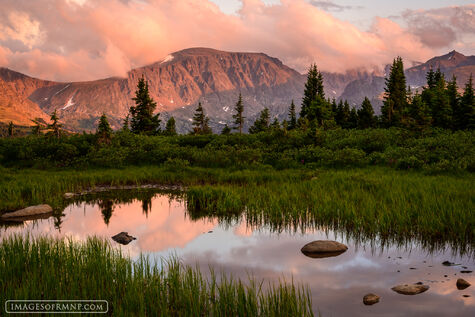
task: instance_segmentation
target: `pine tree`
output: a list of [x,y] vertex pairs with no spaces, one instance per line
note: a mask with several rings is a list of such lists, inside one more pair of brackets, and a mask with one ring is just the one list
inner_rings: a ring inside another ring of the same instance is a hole
[[345,129],[349,128],[350,109],[350,107],[348,101],[343,102],[341,99],[337,107],[337,114],[335,118],[336,124],[340,126]]
[[152,115],[156,108],[156,102],[150,97],[149,92],[148,82],[146,82],[143,76],[142,76],[137,85],[137,89],[135,93],[135,97],[131,99],[135,100],[135,106],[130,107],[131,123],[131,131],[136,134],[154,135],[160,132],[160,123],[159,114]]
[[463,95],[462,95],[460,104],[461,110],[461,117],[463,118],[460,123],[459,129],[475,129],[475,101],[473,83],[473,77],[471,73],[468,81],[465,86]]
[[421,95],[417,94],[412,97],[411,101],[408,105],[408,109],[406,119],[404,122],[406,127],[412,130],[421,132],[425,130],[431,126],[432,119],[430,114],[430,110],[427,104],[422,99]]
[[177,135],[176,128],[176,123],[174,118],[173,116],[169,118],[166,124],[165,131],[164,130],[164,135],[169,136],[173,136]]
[[401,124],[403,114],[406,110],[407,106],[407,101],[406,78],[405,78],[403,62],[401,58],[397,57],[392,64],[389,76],[386,80],[386,86],[385,91],[384,104],[381,109],[383,121],[386,126],[396,126]]
[[193,117],[193,130],[190,132],[193,134],[209,134],[212,132],[209,126],[209,118],[205,115],[204,110],[201,104],[201,102],[200,101]]
[[235,126],[234,129],[239,130],[239,133],[242,134],[242,133],[244,122],[245,117],[243,116],[244,108],[241,94],[239,94],[238,102],[236,103],[235,108],[235,113],[233,116]]
[[40,123],[40,120],[41,119],[37,118],[31,121],[36,124],[33,127],[32,125],[31,132],[32,134],[38,136],[41,134],[42,127]]
[[266,131],[269,129],[270,119],[270,115],[269,110],[268,108],[264,108],[261,112],[258,118],[254,123],[249,129],[249,133],[253,134]]
[[289,110],[289,117],[288,126],[288,130],[292,130],[296,129],[297,125],[297,121],[295,105],[293,99],[292,101]]
[[455,75],[453,75],[451,81],[447,83],[447,94],[449,99],[449,103],[452,113],[452,128],[455,129],[460,125],[462,118],[461,114],[460,101],[460,96],[459,96],[457,84]]
[[50,120],[53,122],[50,124],[48,124],[48,129],[49,129],[53,130],[51,131],[52,135],[59,139],[61,135],[61,129],[62,125],[59,122],[59,117],[58,119],[56,108],[53,113],[51,115]]
[[279,130],[281,126],[280,127],[280,123],[277,117],[273,119],[275,120],[270,124],[269,128],[273,130]]
[[225,125],[221,132],[221,135],[229,135],[231,132],[231,130],[227,124],[225,124]]
[[104,112],[100,118],[98,126],[96,133],[96,138],[97,136],[98,143],[110,143],[112,136],[112,129],[109,123],[105,114]]
[[349,129],[352,129],[357,128],[358,122],[358,115],[355,107],[353,107],[350,112],[349,118],[348,120],[348,124],[347,124]]
[[125,132],[130,132],[129,123],[129,114],[124,118],[123,122],[122,131]]
[[9,137],[13,137],[15,133],[14,129],[14,125],[12,121],[10,121],[8,125],[8,135]]
[[319,126],[327,126],[329,121],[333,120],[332,106],[329,100],[325,99],[322,73],[318,71],[316,64],[310,66],[307,76],[307,81],[305,85],[304,96],[302,100],[302,106],[300,116],[308,119],[309,122],[316,120]]
[[435,79],[435,75],[433,70],[432,68],[432,66],[426,76],[427,84],[427,88],[430,88],[428,89],[434,88],[436,83]]
[[446,83],[443,74],[438,70],[434,77],[436,81],[434,88],[430,89],[431,91],[431,97],[429,105],[434,126],[448,129],[452,127],[452,111],[448,94],[446,88]]
[[375,126],[375,122],[374,111],[370,101],[366,96],[364,100],[362,103],[361,107],[357,112],[358,119],[357,120],[358,127],[361,129],[365,129],[374,127]]

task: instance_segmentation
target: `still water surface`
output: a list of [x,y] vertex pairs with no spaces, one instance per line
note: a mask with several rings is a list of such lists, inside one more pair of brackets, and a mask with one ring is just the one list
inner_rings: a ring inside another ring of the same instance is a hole
[[[222,271],[245,280],[249,275],[268,281],[277,281],[283,278],[306,284],[310,287],[315,314],[325,316],[475,316],[475,273],[461,274],[462,265],[469,270],[475,270],[474,258],[470,256],[461,256],[449,247],[433,252],[415,244],[401,246],[391,245],[381,248],[376,241],[361,243],[334,231],[317,229],[300,232],[274,232],[270,227],[249,227],[244,218],[228,222],[220,222],[215,218],[191,220],[187,212],[186,204],[179,196],[156,192],[145,199],[130,199],[126,202],[117,203],[109,198],[75,202],[65,208],[62,217],[28,221],[16,226],[0,226],[0,237],[13,233],[29,233],[33,235],[47,234],[55,236],[68,236],[78,240],[85,240],[90,234],[108,238],[124,230],[138,239],[124,247],[112,242],[134,258],[143,253],[158,257],[176,254],[187,264],[199,266],[204,274],[208,272],[210,264],[217,272]],[[307,257],[300,252],[301,247],[307,243],[318,239],[332,239],[349,245],[348,251],[337,257],[315,259]],[[431,288],[426,292],[412,297],[394,293],[390,288],[398,284],[422,282]],[[364,295],[371,292],[381,296],[380,302],[372,306],[363,306],[362,299]],[[473,285],[464,290],[458,290],[454,284],[460,276]],[[461,266],[443,266],[442,262],[448,260]],[[461,295],[470,295],[467,299]]]

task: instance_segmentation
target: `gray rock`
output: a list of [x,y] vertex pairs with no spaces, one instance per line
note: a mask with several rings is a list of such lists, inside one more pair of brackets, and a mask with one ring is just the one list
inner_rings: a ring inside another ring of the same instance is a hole
[[345,252],[348,248],[347,246],[341,243],[335,241],[327,240],[318,240],[309,243],[302,247],[301,252],[305,255],[309,257],[316,258],[321,258],[337,256]]
[[53,211],[52,207],[46,204],[42,204],[42,205],[31,206],[23,209],[12,212],[6,213],[1,216],[2,219],[17,218],[28,217],[50,213]]
[[429,286],[428,285],[412,284],[406,284],[402,285],[398,285],[390,289],[400,294],[407,295],[414,295],[422,293],[428,290]]
[[121,244],[126,245],[130,243],[131,241],[136,240],[136,238],[129,235],[128,234],[127,232],[122,232],[112,237],[113,240]]
[[456,283],[457,288],[458,290],[462,290],[467,288],[472,285],[467,281],[461,278],[459,278]]
[[379,296],[371,293],[365,295],[363,299],[363,303],[366,305],[372,305],[378,303],[380,298]]
[[68,193],[70,192],[66,193],[62,196],[66,199],[69,199],[75,196],[75,194],[73,193]]

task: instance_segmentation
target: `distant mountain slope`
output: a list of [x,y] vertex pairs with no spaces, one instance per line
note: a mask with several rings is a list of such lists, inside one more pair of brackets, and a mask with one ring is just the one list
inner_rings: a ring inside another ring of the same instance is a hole
[[[426,75],[430,68],[435,70],[439,69],[444,73],[446,80],[451,80],[453,74],[456,76],[459,88],[462,90],[471,73],[475,75],[475,56],[465,56],[457,51],[453,51],[447,54],[433,58],[424,63],[420,63],[416,66],[406,69],[405,71],[407,83],[412,89],[420,92],[423,86],[426,85]],[[341,95],[339,99],[348,100],[351,106],[360,106],[365,96],[369,97],[377,113],[379,113],[382,102],[385,84],[384,76],[378,76],[376,75],[358,79],[349,83]],[[389,64],[386,68],[386,73],[389,73]]]
[[[78,131],[95,129],[99,117],[105,112],[114,128],[119,128],[131,105],[138,80],[143,76],[147,79],[152,97],[157,101],[157,109],[165,120],[173,115],[176,119],[179,131],[186,132],[191,128],[191,118],[198,102],[201,101],[206,112],[210,117],[210,123],[215,132],[219,132],[225,123],[229,124],[232,120],[233,106],[241,92],[245,103],[246,126],[253,122],[258,113],[265,107],[269,108],[272,116],[276,116],[281,120],[285,118],[292,99],[299,109],[306,77],[285,65],[279,60],[262,53],[247,53],[227,52],[206,48],[191,48],[170,54],[161,61],[129,71],[125,79],[117,77],[85,82],[61,83],[37,79],[0,67],[0,121],[7,122],[11,120],[18,124],[31,124],[30,119],[37,117],[46,118],[57,108],[60,117],[67,127]],[[323,72],[325,91],[327,98],[348,99],[352,105],[360,105],[365,95],[369,97],[378,109],[384,87],[384,74],[372,73],[356,70],[341,74]],[[475,63],[474,56],[467,57],[456,52],[452,52],[446,55],[435,58],[407,70],[408,83],[414,86],[421,86],[425,81],[425,74],[431,65],[435,68],[439,67],[449,76],[454,73],[459,77],[459,82],[464,83],[470,72],[474,72]]]
[[31,94],[39,88],[55,84],[51,82],[35,79],[14,71],[4,68],[0,68],[0,122],[8,122],[12,121],[16,124],[21,125],[31,125],[32,123],[31,119],[38,118],[46,119],[48,117],[37,104],[28,99]]

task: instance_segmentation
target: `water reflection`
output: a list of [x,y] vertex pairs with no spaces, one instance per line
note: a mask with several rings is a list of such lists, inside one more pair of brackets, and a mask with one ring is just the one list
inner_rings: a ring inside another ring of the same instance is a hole
[[[446,260],[464,265],[471,271],[475,268],[473,258],[455,251],[448,245],[433,248],[415,241],[402,244],[385,238],[359,235],[348,231],[331,230],[332,226],[312,224],[301,225],[302,219],[286,225],[284,221],[273,223],[257,215],[236,212],[219,215],[186,210],[186,200],[180,193],[130,192],[123,193],[115,192],[86,196],[65,207],[61,214],[47,219],[30,220],[23,223],[1,225],[1,236],[12,233],[50,234],[56,236],[69,236],[77,240],[83,240],[91,234],[108,238],[124,230],[138,239],[120,248],[135,258],[142,252],[158,257],[175,253],[187,263],[193,265],[197,263],[206,275],[211,264],[216,271],[223,270],[245,280],[251,274],[256,277],[272,281],[283,277],[308,284],[311,288],[314,308],[325,316],[473,316],[475,312],[475,274],[461,274],[461,266],[443,266],[442,262]],[[312,240],[332,239],[349,245],[348,251],[336,257],[319,259],[308,258],[300,252],[301,247]],[[415,283],[420,281],[431,286],[427,292],[414,296],[404,296],[391,291],[391,287],[404,283]],[[382,297],[380,302],[372,306],[363,306],[362,299],[366,293],[374,293]],[[465,290],[457,290],[456,281],[460,276],[473,285]],[[464,294],[472,296],[463,299]]]

